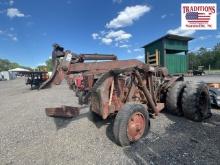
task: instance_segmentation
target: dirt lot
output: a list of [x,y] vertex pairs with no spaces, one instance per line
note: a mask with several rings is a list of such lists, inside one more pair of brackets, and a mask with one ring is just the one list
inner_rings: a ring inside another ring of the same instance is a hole
[[193,122],[183,118],[173,116],[163,113],[156,119],[151,119],[151,130],[147,137],[139,142],[127,147],[123,148],[116,145],[112,134],[112,128],[113,118],[106,121],[94,121],[91,116],[88,107],[82,107],[81,115],[74,119],[56,119],[47,117],[43,108],[64,105],[77,105],[77,99],[64,82],[61,86],[52,87],[54,88],[38,91],[36,90],[32,91],[24,84],[24,79],[18,79],[10,81],[0,82],[0,164],[19,164],[17,165],[44,164],[61,164],[65,165],[70,164],[162,164],[220,164],[220,110],[213,110],[213,117],[201,123]]

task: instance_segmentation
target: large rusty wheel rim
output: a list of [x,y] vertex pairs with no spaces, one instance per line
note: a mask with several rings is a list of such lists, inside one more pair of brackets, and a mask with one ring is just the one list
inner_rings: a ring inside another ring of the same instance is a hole
[[127,134],[128,138],[132,143],[132,141],[136,141],[142,137],[144,133],[146,125],[144,124],[146,123],[145,120],[146,120],[143,114],[139,112],[135,112],[135,114],[134,112],[130,118],[129,117],[127,128]]

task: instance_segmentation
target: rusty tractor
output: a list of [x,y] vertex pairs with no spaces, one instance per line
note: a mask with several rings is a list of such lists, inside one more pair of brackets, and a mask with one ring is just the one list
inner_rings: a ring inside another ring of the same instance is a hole
[[50,85],[59,85],[65,78],[70,86],[71,87],[73,87],[75,82],[75,77],[78,77],[78,74],[84,72],[84,69],[80,70],[78,69],[77,71],[71,70],[71,75],[69,72],[71,67],[75,65],[76,64],[82,64],[86,61],[109,60],[117,60],[117,56],[113,55],[109,55],[97,54],[98,53],[92,54],[81,54],[79,55],[68,50],[64,50],[64,48],[57,44],[54,44],[53,47],[52,57],[52,61],[53,69],[51,77],[39,87],[42,89],[52,86]]
[[[104,119],[111,115],[116,115],[113,128],[113,132],[116,142],[120,145],[124,146],[136,141],[143,137],[148,133],[150,126],[149,116],[155,117],[164,109],[171,114],[179,116],[183,116],[194,121],[201,121],[211,116],[210,105],[210,100],[208,88],[205,84],[195,84],[191,82],[184,82],[182,77],[171,77],[167,75],[166,69],[162,68],[155,68],[137,61],[133,61],[136,66],[122,65],[118,68],[113,69],[101,75],[90,90],[90,110]],[[120,67],[125,66],[127,67]]]
[[80,78],[82,96],[80,95],[82,103],[90,104],[90,110],[93,115],[98,115],[102,117],[102,119],[106,119],[110,116],[115,116],[113,128],[113,133],[116,141],[120,146],[125,146],[137,141],[146,136],[150,128],[150,117],[156,118],[162,110],[177,116],[183,116],[194,121],[201,121],[211,116],[210,101],[209,93],[207,85],[203,83],[196,84],[191,82],[185,82],[183,77],[171,77],[168,73],[166,68],[160,67],[154,67],[137,60],[117,60],[115,61],[96,62],[86,63],[70,63],[64,67],[65,75],[73,75],[75,73],[81,73],[81,80]]

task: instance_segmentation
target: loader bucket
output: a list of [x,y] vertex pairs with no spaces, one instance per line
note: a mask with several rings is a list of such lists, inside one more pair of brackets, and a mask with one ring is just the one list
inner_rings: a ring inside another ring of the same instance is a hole
[[56,64],[54,68],[53,66],[53,71],[51,77],[40,86],[39,89],[43,89],[47,88],[52,84],[54,84],[59,85],[63,79],[65,77],[61,74],[63,74],[61,70],[58,69],[58,64]]
[[62,106],[62,107],[49,108],[45,108],[45,113],[46,111],[47,116],[54,117],[61,117],[68,118],[77,117],[79,114],[80,109],[77,107],[66,106]]

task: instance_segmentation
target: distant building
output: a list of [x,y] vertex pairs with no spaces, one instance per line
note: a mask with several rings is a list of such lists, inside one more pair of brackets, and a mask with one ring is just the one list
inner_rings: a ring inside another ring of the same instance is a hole
[[0,73],[0,79],[3,80],[12,80],[16,78],[16,74],[12,72],[8,71],[3,71],[1,72]]
[[188,37],[169,34],[168,34],[150,43],[143,46],[145,50],[145,62],[149,64],[162,66],[167,67],[170,74],[178,74],[185,73],[187,72],[189,67],[188,64],[188,55],[187,57],[188,49],[188,41],[192,40],[194,38]]

